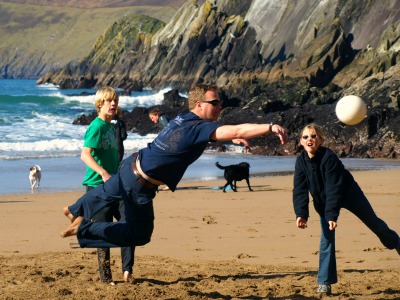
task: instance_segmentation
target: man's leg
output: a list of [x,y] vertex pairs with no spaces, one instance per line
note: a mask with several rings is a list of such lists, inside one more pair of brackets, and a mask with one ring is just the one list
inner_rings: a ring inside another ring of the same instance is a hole
[[[140,177],[133,173],[131,165],[132,159],[127,158],[122,163],[118,174],[112,177],[102,185],[84,195],[84,198],[82,202],[84,211],[84,218],[77,218],[71,226],[79,227],[77,235],[80,246],[93,248],[104,247],[120,247],[137,246],[147,244],[150,240],[154,226],[154,213],[152,199],[156,196],[157,187],[149,187],[137,181]],[[93,222],[92,216],[103,208],[109,206],[123,199],[125,207],[124,213],[125,217],[125,222]],[[73,227],[72,234],[77,233]]]
[[118,247],[141,246],[147,244],[150,240],[154,226],[154,218],[153,201],[140,205],[127,205],[127,203],[131,201],[125,201],[125,210],[126,222],[92,222],[84,219],[79,227],[77,236],[81,247],[97,248],[98,247]]

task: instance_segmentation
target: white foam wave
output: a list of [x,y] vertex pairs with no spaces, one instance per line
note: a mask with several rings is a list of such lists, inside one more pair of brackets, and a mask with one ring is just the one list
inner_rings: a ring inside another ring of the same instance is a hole
[[141,136],[137,134],[133,133],[128,133],[128,138],[124,142],[124,147],[126,152],[134,152],[146,147],[148,143],[151,143],[157,135],[158,134],[149,134],[145,136]]
[[59,90],[59,86],[57,85],[56,85],[49,83],[43,83],[45,84],[41,84],[37,85],[38,88],[46,90]]
[[[123,95],[119,96],[119,105],[124,109],[131,109],[134,107],[149,107],[161,104],[164,98],[164,94],[170,91],[172,88],[165,88],[155,93],[150,90],[146,90],[142,92],[133,92],[131,96]],[[77,102],[81,104],[85,104],[85,108],[88,105],[93,105],[95,96],[93,95],[67,95],[60,92],[52,93],[52,96],[59,97],[63,99],[66,104],[69,104],[73,102]],[[77,105],[73,108],[82,108]],[[182,96],[187,97],[183,93]]]
[[0,142],[0,151],[11,152],[47,152],[60,151],[64,152],[79,151],[82,149],[83,143],[82,139],[54,139],[52,140],[48,140],[29,142]]
[[72,124],[72,120],[68,117],[56,116],[52,115],[54,114],[33,112],[33,118],[30,119],[26,118],[21,122],[15,123],[14,119],[8,121],[11,126],[5,126],[2,130],[2,140],[7,141],[30,142],[44,140],[56,140],[57,138],[66,139],[82,139],[87,126],[77,126]]
[[[31,157],[52,157],[73,156],[78,155],[81,153],[83,146],[83,137],[78,138],[72,138],[61,139],[59,138],[47,140],[33,141],[4,142],[0,142],[0,159],[17,159]],[[127,140],[124,143],[126,153],[131,153],[137,151],[142,148],[146,147],[148,143],[152,142],[156,135],[157,134],[152,134],[145,136],[141,136],[137,134],[130,133]]]

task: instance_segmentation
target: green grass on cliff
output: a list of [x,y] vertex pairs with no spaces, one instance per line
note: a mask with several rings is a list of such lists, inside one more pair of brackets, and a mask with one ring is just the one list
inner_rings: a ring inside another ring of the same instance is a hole
[[[115,22],[128,15],[137,14],[147,15],[165,22],[169,21],[176,12],[176,8],[166,7],[143,6],[108,8],[98,8],[86,9],[62,7],[56,7],[22,4],[0,2],[0,34],[1,38],[0,49],[0,65],[8,61],[13,62],[13,68],[18,67],[19,57],[22,65],[27,63],[27,56],[36,61],[39,56],[45,56],[47,61],[55,66],[62,66],[71,61],[79,60],[86,56],[94,46],[98,38]],[[19,67],[23,69],[23,65]]]

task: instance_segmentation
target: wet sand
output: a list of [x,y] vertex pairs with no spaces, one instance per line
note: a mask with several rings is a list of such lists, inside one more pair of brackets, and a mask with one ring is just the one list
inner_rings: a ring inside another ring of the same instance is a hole
[[[40,193],[0,196],[0,299],[207,299],[321,299],[320,295],[315,293],[320,229],[318,216],[312,207],[308,230],[296,229],[291,196],[293,176],[250,178],[254,191],[250,193],[244,181],[239,183],[238,192],[217,190],[211,188],[225,184],[224,180],[191,182],[182,182],[176,192],[160,191],[154,201],[156,220],[152,240],[147,246],[137,247],[133,282],[123,284],[121,270],[121,261],[118,247],[112,250],[112,271],[116,286],[105,285],[98,280],[96,249],[70,249],[70,243],[77,243],[74,237],[62,239],[58,235],[69,223],[62,213],[60,208],[75,201],[84,191],[60,193]],[[328,299],[400,299],[400,256],[393,250],[389,250],[382,246],[376,236],[348,211],[342,210],[336,234],[339,283],[333,286],[333,295]],[[369,199],[377,214],[393,229],[400,233],[400,186],[398,182],[400,170],[352,172]]]

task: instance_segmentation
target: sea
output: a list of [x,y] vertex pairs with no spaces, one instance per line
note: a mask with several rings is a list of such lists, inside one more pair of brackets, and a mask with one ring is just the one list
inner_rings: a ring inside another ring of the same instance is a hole
[[[72,124],[75,119],[83,114],[89,114],[95,111],[94,100],[95,89],[79,89],[67,90],[51,84],[36,84],[36,80],[24,80],[0,79],[0,194],[19,194],[31,192],[28,176],[30,166],[39,165],[42,170],[40,193],[61,192],[83,190],[82,183],[85,171],[85,165],[80,159],[84,136],[87,126],[77,125]],[[225,165],[235,164],[244,161],[249,162],[251,166],[250,170],[251,176],[273,176],[283,174],[292,174],[296,157],[264,156],[243,153],[242,147],[227,143],[228,151],[223,153],[211,152],[206,152],[194,163],[189,167],[182,180],[194,181],[222,179],[223,171],[215,167],[215,162]],[[121,95],[119,105],[125,110],[130,111],[137,106],[150,107],[161,103],[163,99],[163,94],[171,89],[166,88],[158,91],[147,89],[141,92],[133,92],[129,95]],[[400,168],[400,161],[392,160],[368,159],[343,159],[344,164],[351,170],[368,170]],[[153,134],[142,136],[132,132],[128,132],[128,138],[124,143],[126,156],[144,147],[157,136]]]

